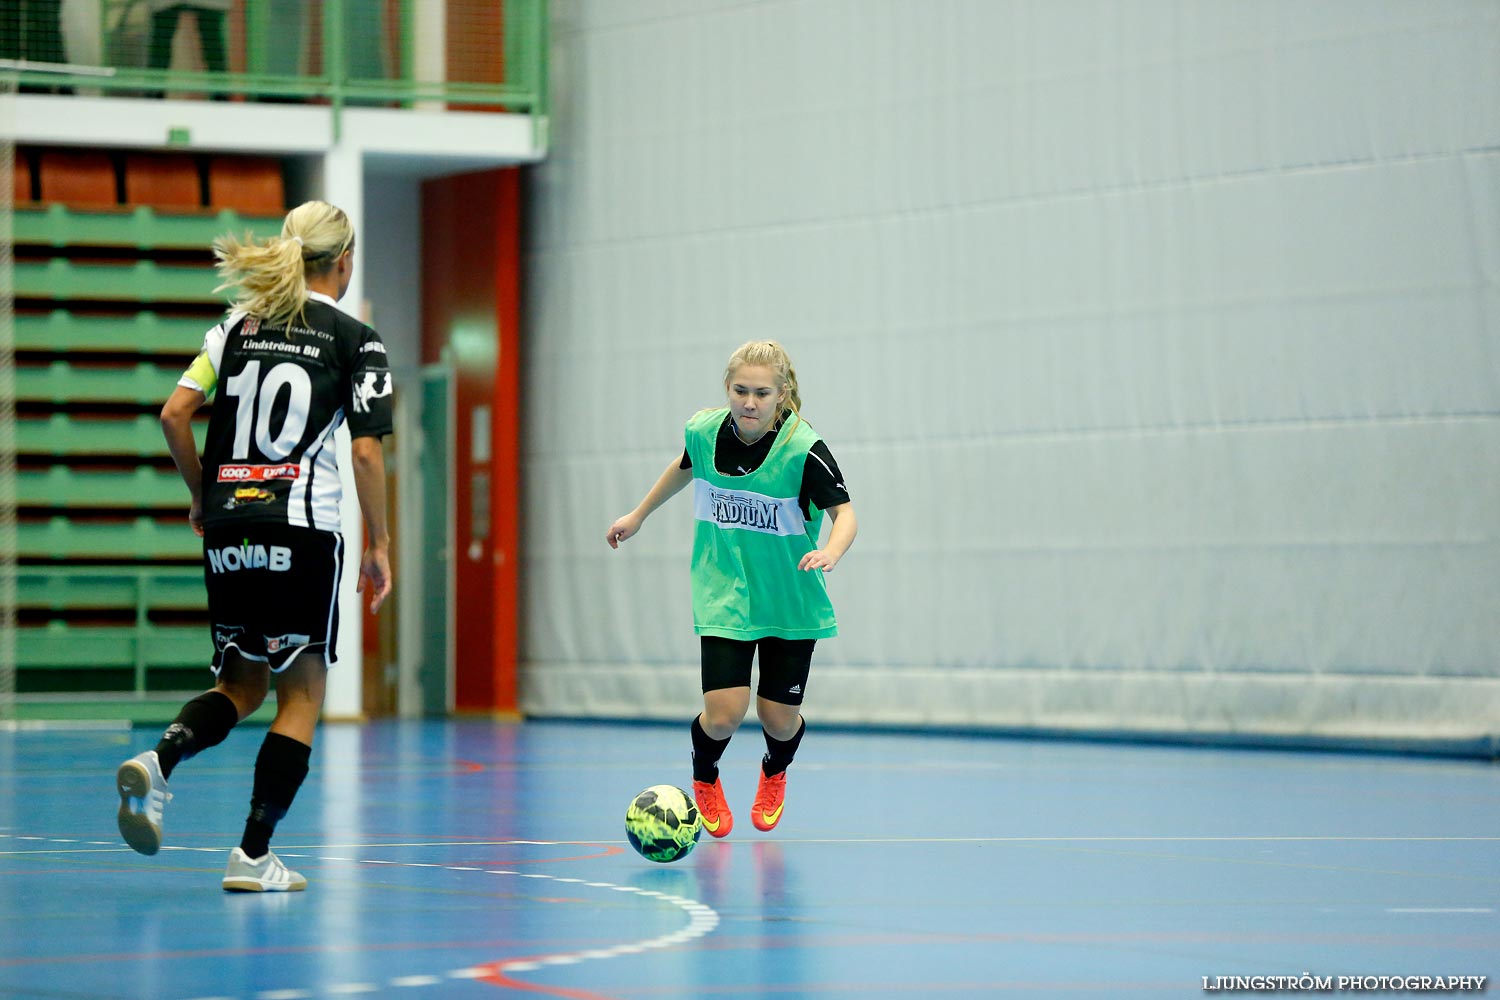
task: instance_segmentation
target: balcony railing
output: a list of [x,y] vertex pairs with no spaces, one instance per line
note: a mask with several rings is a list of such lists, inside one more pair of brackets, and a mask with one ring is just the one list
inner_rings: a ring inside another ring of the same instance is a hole
[[45,12],[58,6],[22,0],[0,12],[0,71],[14,73],[22,92],[87,93],[140,97],[194,97],[233,101],[318,103],[338,109],[349,105],[507,111],[545,117],[547,110],[547,0],[287,0],[205,0],[168,7],[145,0],[101,0],[97,38],[44,21]]

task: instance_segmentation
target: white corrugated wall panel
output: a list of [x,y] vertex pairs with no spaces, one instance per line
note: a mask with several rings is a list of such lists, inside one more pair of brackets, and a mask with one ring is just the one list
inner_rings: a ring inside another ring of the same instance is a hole
[[861,538],[830,581],[844,634],[819,645],[808,716],[842,721],[1482,745],[1500,726],[1500,7],[1482,0],[1347,2],[744,0],[560,0],[554,5],[555,155],[538,172],[528,258],[525,706],[536,713],[687,717],[698,700],[686,578],[690,525],[682,499],[664,508],[618,553],[603,545],[604,527],[635,503],[680,448],[681,422],[698,407],[719,404],[722,360],[744,339],[776,336],[793,351],[810,417],[841,461],[860,517]]

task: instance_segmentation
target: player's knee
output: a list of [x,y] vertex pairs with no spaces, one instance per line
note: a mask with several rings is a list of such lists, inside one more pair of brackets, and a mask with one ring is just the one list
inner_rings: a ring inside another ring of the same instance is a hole
[[780,740],[790,739],[796,732],[800,725],[800,710],[798,706],[786,705],[762,699],[757,706],[757,711],[762,727],[774,738]]
[[727,714],[711,715],[706,712],[704,718],[705,722],[704,729],[707,734],[715,739],[723,739],[731,735],[737,728],[743,717]]
[[218,690],[233,701],[238,711],[240,719],[244,719],[259,709],[266,699],[268,692],[268,684],[262,679],[250,677],[218,682]]
[[717,704],[706,704],[702,717],[704,730],[714,739],[722,739],[732,734],[744,719],[748,709],[747,705],[723,703]]

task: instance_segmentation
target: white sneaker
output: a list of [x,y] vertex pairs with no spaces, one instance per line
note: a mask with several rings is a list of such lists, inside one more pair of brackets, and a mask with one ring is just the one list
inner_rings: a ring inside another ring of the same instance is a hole
[[301,875],[287,868],[276,855],[268,850],[266,855],[258,859],[251,860],[240,847],[236,847],[231,851],[222,883],[223,889],[228,891],[272,892],[305,890],[308,881]]
[[154,750],[142,753],[124,762],[117,771],[117,787],[121,801],[118,813],[118,826],[124,840],[132,849],[144,855],[154,855],[160,850],[162,839],[162,821],[164,804],[172,798],[161,771],[158,754]]

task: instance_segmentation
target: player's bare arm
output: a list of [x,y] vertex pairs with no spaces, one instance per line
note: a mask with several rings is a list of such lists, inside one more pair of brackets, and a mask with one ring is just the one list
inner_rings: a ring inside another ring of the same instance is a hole
[[370,611],[376,614],[392,589],[393,580],[389,562],[389,536],[387,522],[383,445],[380,437],[362,436],[351,440],[352,470],[365,527],[366,545],[362,558],[360,574],[356,589],[360,593],[370,592]]
[[799,569],[807,571],[822,569],[825,573],[832,571],[852,543],[857,533],[857,522],[851,503],[844,503],[828,509],[827,513],[832,520],[828,542],[823,548],[806,553],[799,562]]
[[189,517],[190,524],[197,535],[203,536],[202,467],[191,425],[192,417],[204,404],[206,397],[202,392],[179,385],[173,391],[160,412],[160,423],[171,456],[190,493],[191,503]]
[[609,528],[606,539],[611,548],[618,548],[618,544],[636,534],[648,516],[692,481],[692,469],[682,469],[675,459],[663,472],[646,496],[634,510],[618,519]]

